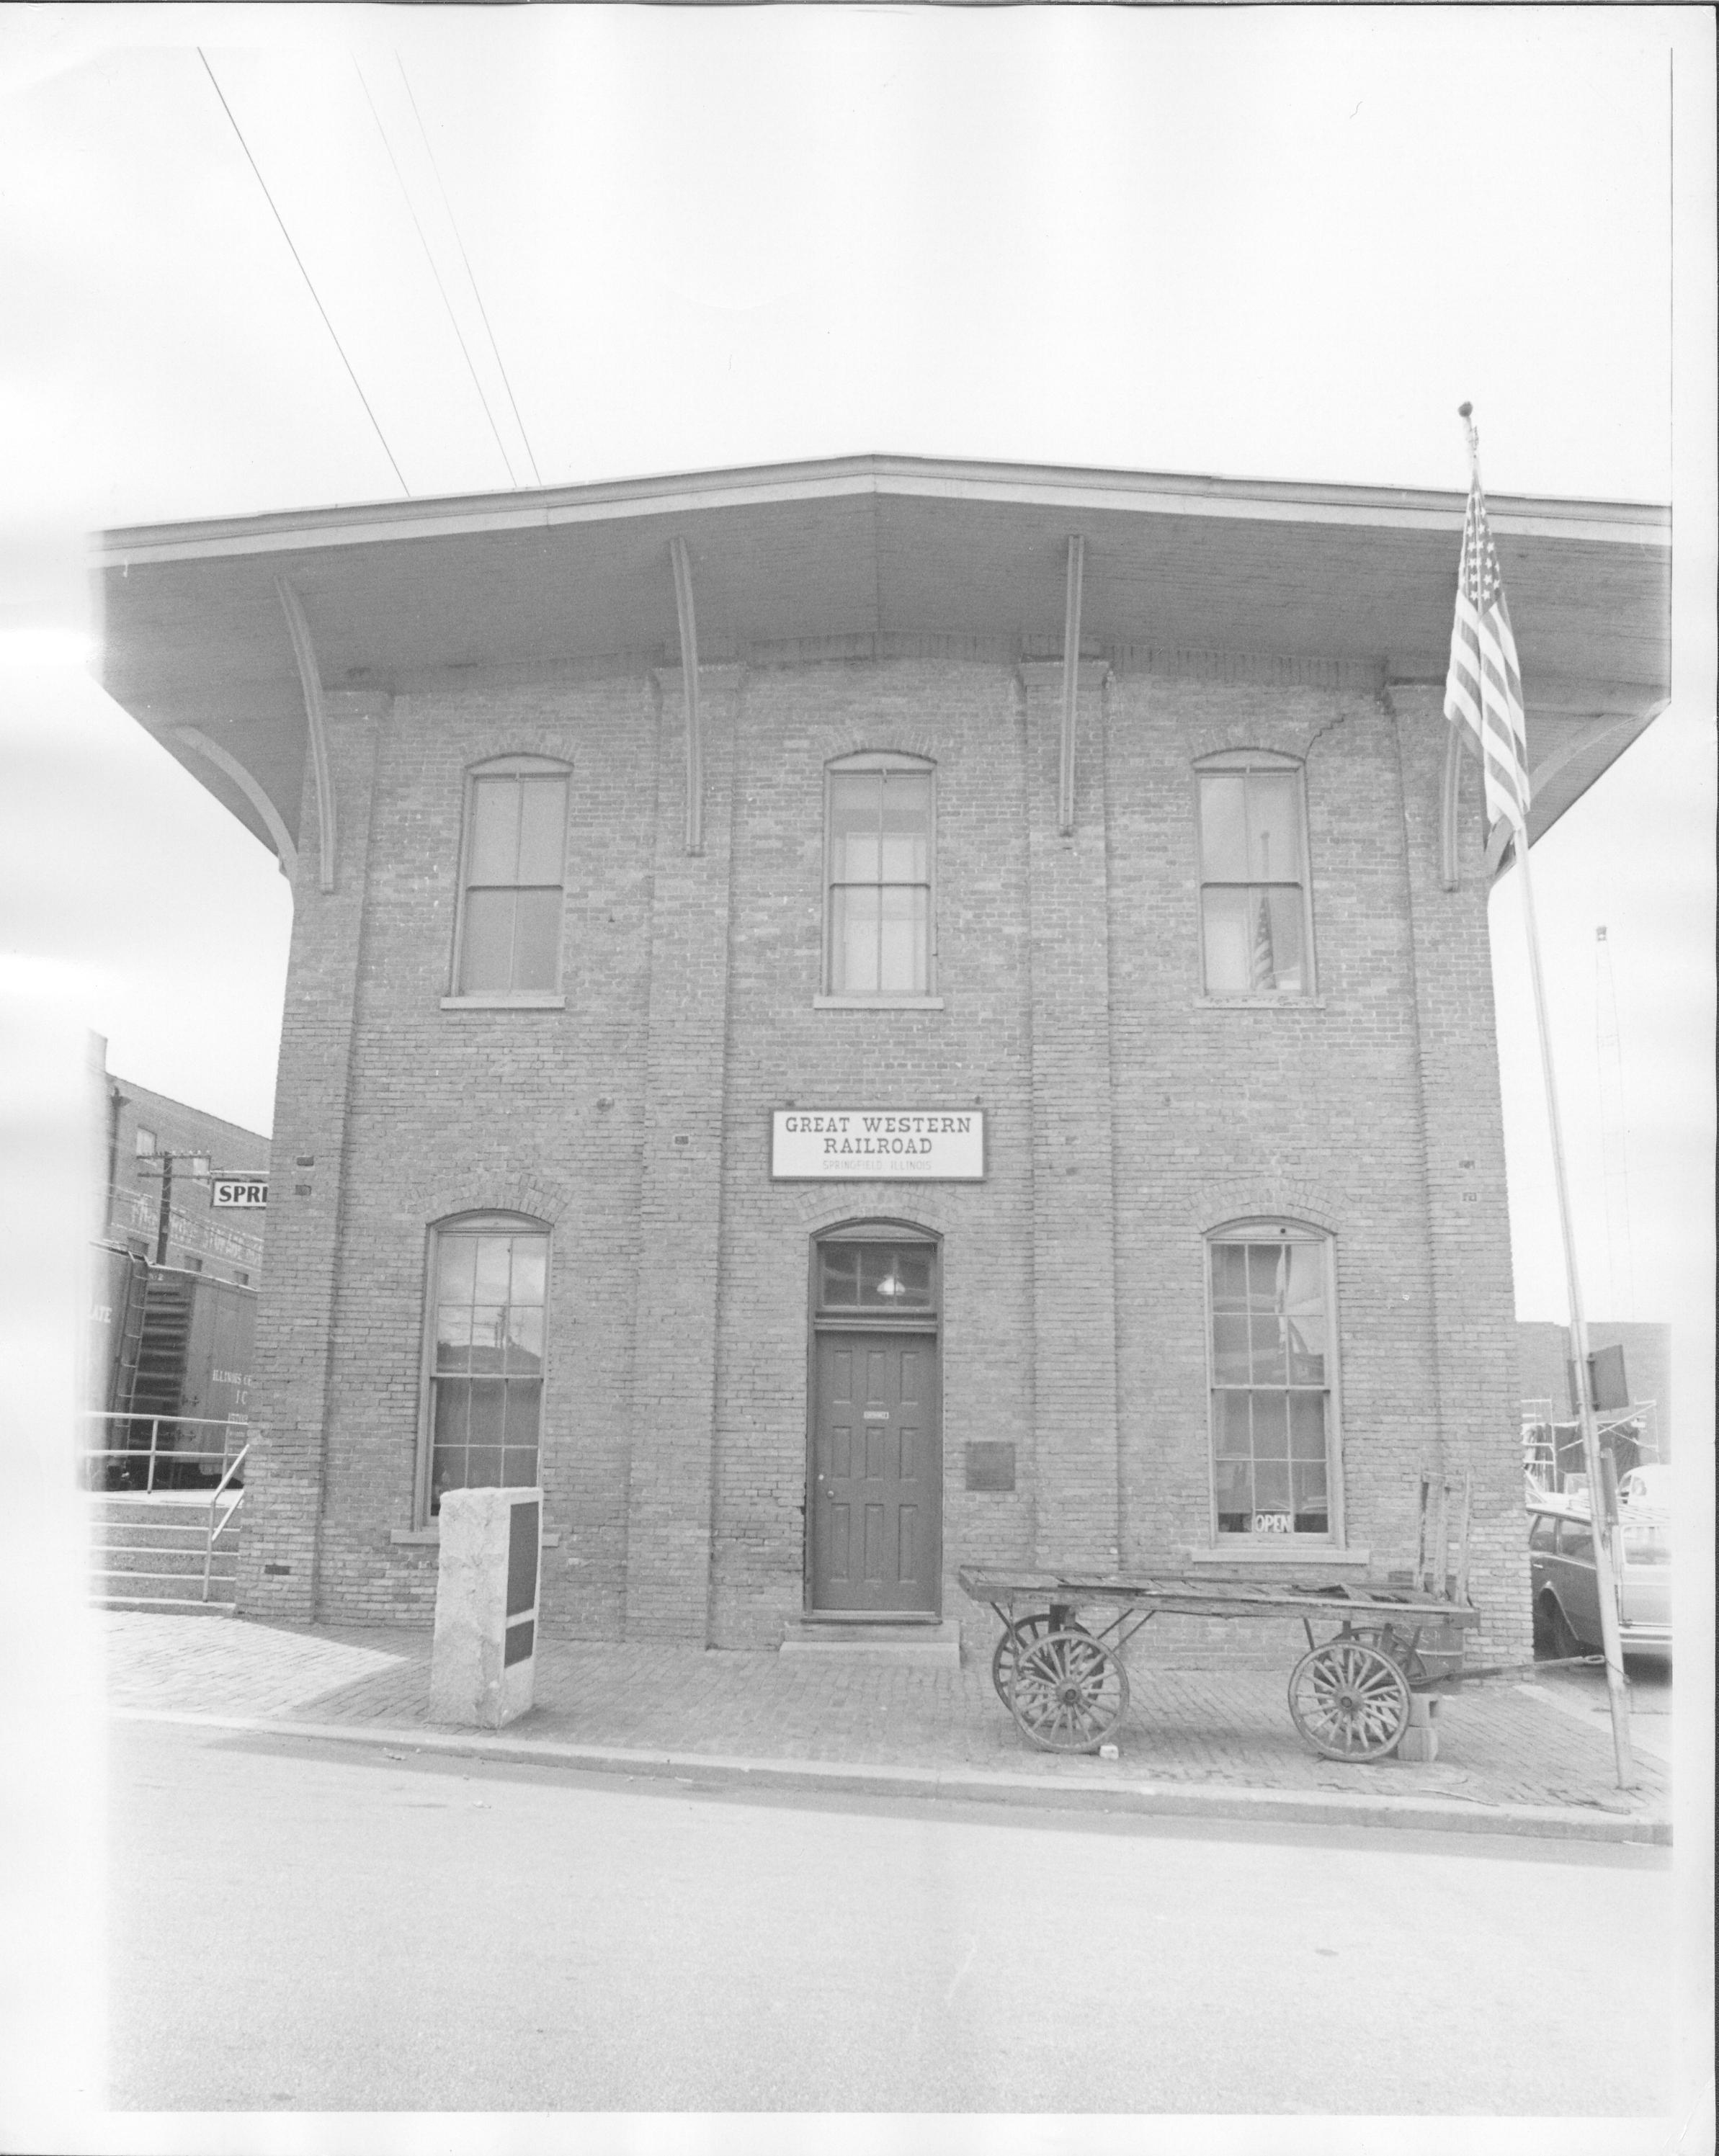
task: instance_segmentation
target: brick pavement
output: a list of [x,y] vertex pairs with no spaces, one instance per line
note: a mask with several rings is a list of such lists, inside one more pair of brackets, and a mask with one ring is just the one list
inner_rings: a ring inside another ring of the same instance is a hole
[[[642,1644],[546,1641],[539,1647],[536,1708],[505,1733],[521,1741],[787,1763],[800,1762],[1019,1777],[1084,1786],[1195,1785],[1234,1790],[1422,1798],[1486,1806],[1578,1807],[1660,1820],[1670,1816],[1669,1773],[1659,1760],[1640,1756],[1634,1792],[1615,1789],[1607,1730],[1546,1707],[1513,1679],[1466,1685],[1440,1707],[1439,1761],[1347,1765],[1321,1758],[1302,1743],[1286,1711],[1285,1671],[1137,1669],[1117,1763],[1044,1754],[1023,1739],[992,1689],[988,1656],[969,1648],[959,1670]],[[428,1715],[429,1633],[391,1628],[303,1627],[141,1612],[100,1611],[110,1706],[121,1709],[225,1716],[280,1722],[434,1729]]]

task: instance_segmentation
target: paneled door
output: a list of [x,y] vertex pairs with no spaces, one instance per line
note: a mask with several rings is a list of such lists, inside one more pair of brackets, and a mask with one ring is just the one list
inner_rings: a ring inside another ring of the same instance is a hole
[[935,1334],[818,1333],[811,1507],[813,1608],[820,1613],[937,1613],[942,1480],[938,1420],[937,1342]]

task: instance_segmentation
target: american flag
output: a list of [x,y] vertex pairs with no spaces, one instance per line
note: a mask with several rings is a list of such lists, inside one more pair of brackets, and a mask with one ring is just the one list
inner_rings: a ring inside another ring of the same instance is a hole
[[1465,516],[1444,706],[1447,717],[1465,732],[1481,760],[1489,824],[1505,817],[1525,835],[1530,795],[1523,701],[1517,659],[1497,553],[1477,476],[1470,487]]
[[1250,960],[1249,988],[1255,991],[1275,989],[1277,983],[1268,894],[1263,891],[1260,894]]

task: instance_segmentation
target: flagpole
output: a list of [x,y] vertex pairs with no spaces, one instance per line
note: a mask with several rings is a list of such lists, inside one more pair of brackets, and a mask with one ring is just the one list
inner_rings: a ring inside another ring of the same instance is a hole
[[[1598,1598],[1618,1786],[1633,1788],[1635,1779],[1619,1636],[1614,1527],[1608,1492],[1603,1482],[1597,1426],[1593,1409],[1587,1327],[1581,1296],[1530,866],[1528,836],[1525,824],[1516,831],[1515,847],[1520,874],[1523,917],[1542,1069],[1564,1261],[1575,1384],[1593,1532]],[[1469,403],[1459,408],[1467,434],[1473,484],[1480,481],[1477,437]]]

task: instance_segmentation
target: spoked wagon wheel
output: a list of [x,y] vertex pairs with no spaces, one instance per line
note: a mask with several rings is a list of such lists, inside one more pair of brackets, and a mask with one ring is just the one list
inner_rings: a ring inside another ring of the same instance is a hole
[[1019,1727],[1037,1747],[1057,1752],[1075,1753],[1096,1751],[1121,1723],[1130,1697],[1126,1676],[1121,1661],[1109,1648],[1085,1631],[1069,1630],[1048,1633],[1021,1648],[1016,1656],[1008,1703]]
[[[1015,1663],[1019,1649],[1031,1645],[1051,1630],[1050,1619],[1044,1613],[1035,1613],[1017,1619],[1011,1626],[1006,1625],[993,1651],[992,1671],[993,1684],[1004,1705],[1009,1704]],[[1061,1628],[1080,1634],[1086,1629],[1074,1620]]]
[[1050,1629],[1049,1617],[1042,1613],[1023,1616],[1004,1627],[993,1651],[992,1671],[993,1685],[1005,1705],[1008,1704],[1016,1660],[1021,1648],[1031,1645]]
[[1385,1655],[1397,1665],[1411,1686],[1429,1680],[1430,1673],[1419,1650],[1389,1626],[1376,1630],[1370,1629],[1357,1630],[1352,1637]]
[[1305,1738],[1322,1754],[1338,1760],[1359,1761],[1383,1758],[1394,1750],[1409,1724],[1409,1686],[1398,1663],[1378,1648],[1351,1635],[1315,1648],[1297,1662],[1290,1679],[1289,1703],[1295,1722]]

